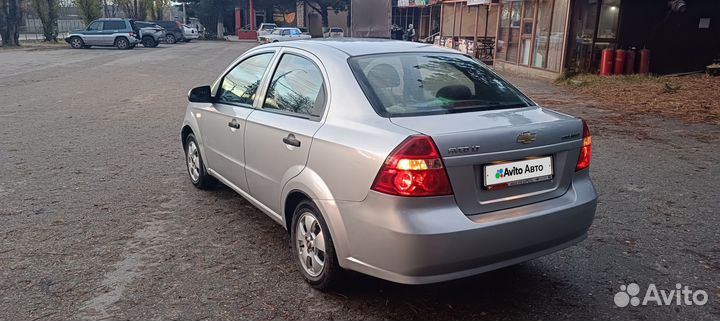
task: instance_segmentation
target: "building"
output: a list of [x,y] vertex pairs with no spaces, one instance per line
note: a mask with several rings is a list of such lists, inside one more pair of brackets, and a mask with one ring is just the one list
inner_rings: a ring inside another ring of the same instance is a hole
[[605,48],[631,50],[650,49],[650,72],[661,74],[688,72],[701,70],[720,54],[720,1],[709,0],[542,0],[502,0],[500,4],[494,65],[499,69],[519,73],[555,78],[566,72],[597,72],[600,62],[601,51]]

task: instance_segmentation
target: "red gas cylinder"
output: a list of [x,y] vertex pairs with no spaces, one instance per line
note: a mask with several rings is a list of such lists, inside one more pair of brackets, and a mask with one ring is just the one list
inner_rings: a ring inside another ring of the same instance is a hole
[[626,51],[626,58],[624,74],[634,74],[635,72],[635,63],[636,53],[634,49],[635,48]]
[[616,75],[622,75],[625,64],[626,56],[626,51],[621,49],[617,49],[615,52],[614,73]]
[[648,49],[642,49],[640,52],[639,74],[646,75],[649,73],[650,57],[650,50]]
[[600,75],[603,76],[608,76],[612,74],[613,70],[613,65],[614,51],[611,49],[607,48],[602,51],[602,53],[600,65]]

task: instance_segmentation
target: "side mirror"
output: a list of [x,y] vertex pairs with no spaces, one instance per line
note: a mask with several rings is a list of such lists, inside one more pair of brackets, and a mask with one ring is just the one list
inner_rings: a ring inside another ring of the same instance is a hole
[[212,102],[211,90],[211,86],[200,86],[202,87],[197,87],[190,90],[188,94],[188,99],[190,102],[201,103],[208,103]]

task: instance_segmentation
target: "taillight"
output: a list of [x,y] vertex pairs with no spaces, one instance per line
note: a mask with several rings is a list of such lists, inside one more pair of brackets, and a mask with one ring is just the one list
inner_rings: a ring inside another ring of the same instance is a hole
[[408,136],[388,157],[379,172],[372,186],[373,190],[384,193],[401,196],[436,196],[453,194],[449,179],[438,151],[430,136]]
[[590,164],[592,153],[592,137],[590,133],[589,128],[586,121],[583,119],[583,144],[579,158],[576,167],[576,171],[582,170],[588,168]]

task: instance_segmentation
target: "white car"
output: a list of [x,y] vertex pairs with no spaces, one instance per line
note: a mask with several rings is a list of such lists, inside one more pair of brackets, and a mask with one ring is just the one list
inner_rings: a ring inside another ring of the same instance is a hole
[[183,29],[184,39],[185,42],[190,42],[191,40],[198,39],[199,37],[199,32],[194,28],[187,25],[183,25]]
[[270,34],[277,26],[275,23],[261,23],[258,29],[257,30],[257,35],[258,41],[260,41],[262,36],[265,36]]
[[310,39],[312,37],[306,34],[302,34],[299,28],[291,27],[285,27],[281,28],[276,28],[268,35],[263,36],[259,37],[259,43],[267,43],[287,41],[296,40],[306,39]]
[[344,37],[344,32],[342,28],[336,27],[331,27],[325,34],[325,38],[340,38]]

